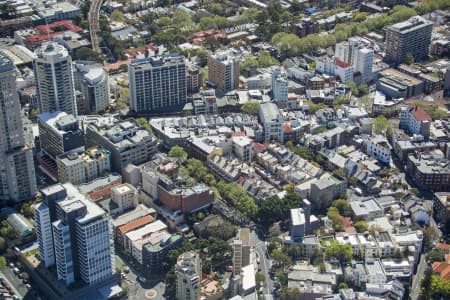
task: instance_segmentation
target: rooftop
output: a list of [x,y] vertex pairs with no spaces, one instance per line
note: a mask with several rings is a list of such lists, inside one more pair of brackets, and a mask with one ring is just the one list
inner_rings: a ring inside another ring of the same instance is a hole
[[403,34],[409,33],[418,29],[429,26],[432,26],[433,22],[429,21],[424,18],[420,16],[415,16],[405,21],[394,24],[390,26],[388,26],[388,30],[392,30]]

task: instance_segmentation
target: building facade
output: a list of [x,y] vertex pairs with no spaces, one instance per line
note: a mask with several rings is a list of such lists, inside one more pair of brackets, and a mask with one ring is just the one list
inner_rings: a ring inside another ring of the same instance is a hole
[[208,77],[209,81],[215,85],[217,89],[226,92],[235,89],[239,88],[240,62],[239,57],[234,54],[230,51],[222,51],[208,56]]
[[65,154],[71,151],[76,152],[84,151],[85,147],[84,135],[79,127],[77,119],[72,115],[66,113],[64,112],[57,111],[50,113],[43,113],[37,116],[38,123],[40,144],[41,144],[41,150],[55,161],[57,156]]
[[202,271],[201,268],[201,262],[199,254],[193,251],[189,252],[185,252],[179,257],[175,266],[176,284],[176,300],[200,300],[201,284]]
[[110,93],[108,75],[106,71],[101,67],[91,62],[77,61],[74,65],[75,88],[82,93],[86,105],[87,111],[84,113],[97,113],[105,111],[109,104]]
[[399,64],[404,62],[408,55],[411,55],[414,59],[416,61],[426,58],[428,55],[431,39],[431,34],[433,26],[433,22],[427,20],[419,16],[415,16],[406,21],[394,24],[386,28],[386,50],[385,61],[394,64]]
[[37,189],[32,148],[27,144],[25,140],[21,109],[19,98],[16,88],[15,68],[12,62],[4,56],[0,55],[0,162],[0,200],[9,201],[7,200],[19,201],[31,198],[36,194]]
[[[45,257],[45,263],[47,267],[52,265],[51,247],[53,246],[54,256],[54,262],[58,279],[64,281],[67,286],[79,280],[88,286],[110,278],[115,273],[114,250],[110,220],[105,211],[84,196],[70,182],[63,185],[59,184],[45,188],[42,192],[43,202],[37,206],[38,212],[35,216],[40,253],[41,257]],[[51,241],[49,231],[53,232]]]
[[286,74],[284,74],[279,70],[275,70],[272,74],[272,88],[273,98],[275,102],[285,104],[288,102],[288,82]]
[[283,133],[284,120],[276,104],[270,102],[260,103],[259,113],[259,117],[264,128],[264,138],[266,142],[275,141],[282,143],[284,142],[284,131]]
[[413,134],[418,134],[423,136],[424,138],[428,138],[430,134],[430,128],[432,120],[430,116],[422,107],[416,106],[413,107],[403,106],[400,111],[400,119],[399,128],[405,129],[408,133]]
[[72,152],[62,156],[58,156],[56,160],[58,173],[58,179],[60,183],[70,182],[76,185],[89,182],[110,172],[111,168],[110,153],[106,149],[95,147],[93,147],[80,154]]
[[133,60],[128,69],[131,98],[131,109],[137,113],[152,113],[178,111],[181,110],[187,101],[187,86],[185,57],[177,55],[173,55],[156,58],[150,58]]
[[35,58],[33,61],[33,67],[35,75],[40,113],[51,113],[56,111],[60,111],[77,116],[77,110],[73,75],[72,68],[72,60],[65,47],[53,42],[49,42],[44,44],[35,51]]
[[131,163],[137,165],[149,161],[157,151],[157,141],[155,137],[146,130],[138,126],[132,121],[124,121],[105,127],[99,126],[92,124],[88,124],[86,131],[86,140],[89,146],[97,146],[99,145],[108,150],[111,154],[111,159],[112,169],[118,173],[122,173],[124,167]]

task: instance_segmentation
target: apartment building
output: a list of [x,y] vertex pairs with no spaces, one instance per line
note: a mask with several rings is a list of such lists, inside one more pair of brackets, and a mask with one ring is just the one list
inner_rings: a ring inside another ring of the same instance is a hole
[[72,60],[66,48],[54,42],[45,43],[35,51],[35,57],[33,61],[33,67],[35,74],[37,90],[40,113],[52,113],[58,110],[77,117],[77,111],[72,64]]
[[108,150],[97,147],[92,147],[79,154],[75,152],[71,152],[65,155],[58,156],[56,160],[58,173],[58,179],[60,183],[70,182],[75,185],[78,185],[84,183],[89,182],[110,172],[111,168],[110,154]]
[[240,275],[243,267],[244,267],[250,264],[250,232],[249,228],[240,228],[237,239],[233,240],[232,246],[233,250],[233,273],[236,275]]
[[111,154],[112,169],[118,173],[122,173],[124,168],[130,163],[137,165],[149,161],[157,151],[157,141],[155,137],[146,130],[138,126],[133,121],[114,122],[105,126],[93,124],[88,124],[86,131],[86,140],[89,146],[97,146],[99,145],[108,150]]
[[284,120],[276,104],[270,102],[260,103],[259,116],[260,120],[263,125],[264,129],[264,138],[266,142],[275,141],[282,143],[284,142],[284,137],[283,130]]
[[201,285],[202,275],[201,262],[199,254],[193,251],[189,252],[186,252],[180,255],[175,266],[176,284],[176,300],[200,300]]
[[74,73],[75,89],[81,92],[83,96],[84,108],[83,114],[103,112],[108,107],[110,98],[109,79],[107,72],[99,65],[93,62],[85,61],[76,61],[73,66],[74,68]]
[[412,56],[416,62],[428,56],[431,40],[431,34],[433,26],[433,22],[419,16],[414,16],[408,20],[388,26],[386,28],[386,50],[385,61],[396,65],[404,62],[408,54]]
[[413,179],[415,183],[421,188],[434,191],[434,192],[441,191],[447,191],[450,183],[450,164],[441,151],[437,149],[431,151],[420,153],[412,153],[408,155],[406,170]]
[[26,142],[22,120],[22,116],[19,98],[16,89],[15,67],[12,61],[0,54],[0,163],[0,200],[6,201],[10,200],[17,201],[33,198],[37,191],[36,181],[32,148]]
[[187,102],[187,86],[185,57],[178,55],[168,55],[160,57],[155,57],[133,60],[129,66],[128,70],[130,86],[131,100],[131,110],[137,113],[155,113],[177,111],[181,110]]
[[112,213],[117,213],[119,214],[131,209],[135,208],[138,204],[138,192],[135,187],[128,183],[124,183],[124,184],[116,186],[111,189],[111,201],[117,206]]
[[224,92],[236,89],[239,87],[240,65],[240,57],[231,50],[217,52],[208,56],[208,80],[215,85],[216,88]]
[[42,152],[43,152],[54,160],[56,160],[57,156],[65,154],[69,152],[81,152],[85,150],[85,146],[84,135],[78,124],[78,120],[72,115],[60,111],[56,111],[51,113],[43,113],[37,116],[40,143]]
[[[56,270],[57,278],[69,285],[76,281],[80,281],[87,285],[94,284],[109,279],[115,272],[115,259],[110,220],[105,211],[82,195],[72,184],[67,183],[63,185],[58,184],[42,190],[43,200],[37,207],[38,212],[35,216],[40,253],[41,257],[45,257],[44,262],[47,267],[56,264]],[[54,256],[51,254],[53,246]]]
[[400,119],[399,128],[404,129],[410,134],[422,135],[425,139],[429,138],[430,132],[430,128],[432,120],[431,116],[420,106],[409,107],[407,106],[402,106],[400,112]]

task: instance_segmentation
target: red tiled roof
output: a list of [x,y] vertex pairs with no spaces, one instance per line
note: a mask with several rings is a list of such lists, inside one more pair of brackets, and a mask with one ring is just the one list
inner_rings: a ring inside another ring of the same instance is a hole
[[450,265],[446,263],[442,262],[434,262],[432,265],[433,272],[438,273],[439,273],[441,278],[446,280],[450,280]]
[[410,109],[411,114],[412,113],[416,120],[421,121],[431,121],[432,119],[428,113],[421,107],[420,106],[416,106]]
[[338,59],[335,59],[335,62],[336,66],[343,68],[347,68],[352,66],[351,65]]
[[264,144],[260,143],[254,143],[253,146],[253,150],[254,148],[255,152],[259,153],[264,151],[268,149],[268,146]]
[[104,65],[104,69],[108,72],[112,71],[117,70],[119,69],[121,65],[129,65],[131,62],[131,58],[129,58],[126,60],[118,61],[114,63],[110,64],[108,64]]
[[[50,39],[56,35],[62,34],[67,31],[78,33],[83,29],[75,25],[69,20],[63,20],[61,21],[57,21],[47,25],[40,25],[35,27],[36,34],[26,37],[26,40],[31,43],[34,43],[46,41]],[[65,29],[60,28],[57,27],[62,27]],[[59,31],[55,31],[56,28]]]
[[450,244],[441,243],[437,243],[436,246],[437,249],[448,250],[450,250]]
[[118,227],[118,231],[123,234],[141,227],[154,221],[154,219],[151,215],[147,215],[147,216],[142,217],[132,221],[128,223]]

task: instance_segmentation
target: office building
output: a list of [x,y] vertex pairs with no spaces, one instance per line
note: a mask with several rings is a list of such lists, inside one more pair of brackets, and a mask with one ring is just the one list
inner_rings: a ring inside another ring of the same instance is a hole
[[0,200],[8,201],[9,200],[18,201],[31,198],[35,195],[37,190],[32,149],[26,144],[23,125],[21,108],[18,94],[16,90],[15,68],[12,62],[7,58],[0,54],[0,154]]
[[417,78],[410,76],[395,69],[391,68],[379,72],[379,78],[376,83],[376,87],[378,91],[382,92],[388,99],[396,99],[400,98],[407,99],[412,97],[417,96],[422,94],[424,90],[424,83]]
[[97,146],[99,145],[108,150],[111,154],[112,169],[121,174],[123,170],[129,163],[138,165],[151,160],[153,156],[157,151],[157,141],[155,137],[146,130],[138,126],[132,121],[124,121],[113,124],[108,124],[107,126],[92,124],[88,124],[86,131],[86,140],[89,146]]
[[[82,195],[72,184],[68,183],[63,185],[59,184],[42,189],[43,202],[38,205],[35,219],[39,244],[40,256],[44,258],[44,262],[46,267],[56,264],[56,271],[58,280],[62,280],[67,286],[79,280],[88,285],[94,284],[110,278],[115,271],[114,260],[114,252],[110,220],[105,211]],[[52,245],[54,253],[54,258],[51,251]],[[50,236],[50,230],[52,234],[52,240]]]
[[74,65],[74,71],[75,88],[82,93],[86,109],[85,114],[103,112],[108,107],[110,94],[109,87],[108,75],[102,67],[92,62],[84,61],[77,61]]
[[79,127],[77,119],[72,115],[60,111],[56,111],[51,113],[43,113],[37,116],[41,149],[41,150],[55,161],[57,156],[65,154],[69,152],[80,152],[85,150],[84,134]]
[[240,63],[240,58],[230,50],[225,51],[221,51],[214,54],[208,56],[208,80],[215,85],[217,89],[224,92],[236,89],[239,87]]
[[110,153],[105,149],[97,147],[92,147],[82,153],[70,152],[66,155],[58,156],[56,160],[57,165],[58,177],[59,182],[63,183],[68,182],[77,185],[84,183],[89,182],[110,172],[111,168]]
[[175,266],[176,284],[176,300],[200,300],[201,284],[202,270],[200,257],[198,253],[192,251],[190,252],[186,252],[180,255]]
[[242,268],[250,264],[250,232],[249,228],[240,228],[238,235],[238,239],[233,240],[232,249],[233,247],[233,273],[236,275],[240,275]]
[[123,212],[137,207],[138,203],[138,192],[135,187],[127,183],[121,184],[123,185],[116,186],[111,189],[111,199],[114,204],[117,205],[117,213],[123,213]]
[[137,59],[132,61],[128,68],[131,98],[131,109],[138,113],[153,113],[179,111],[183,108],[187,101],[186,69],[185,58],[179,55],[168,55],[163,57],[153,58]]
[[403,63],[408,55],[412,55],[415,61],[421,60],[427,57],[429,51],[431,39],[431,34],[433,26],[433,22],[419,16],[414,16],[408,20],[398,23],[386,27],[386,44],[385,48],[386,50],[385,61],[395,65]]
[[260,104],[259,112],[259,116],[260,120],[263,125],[264,129],[264,138],[266,142],[275,141],[282,143],[284,142],[283,130],[284,120],[276,104],[269,102]]
[[286,104],[288,101],[288,82],[286,74],[281,72],[280,70],[275,70],[272,74],[272,88],[273,98],[274,102],[279,103]]
[[33,62],[39,105],[40,113],[51,113],[56,111],[60,111],[77,116],[77,111],[71,58],[66,48],[54,42],[45,43],[35,51],[35,57]]

